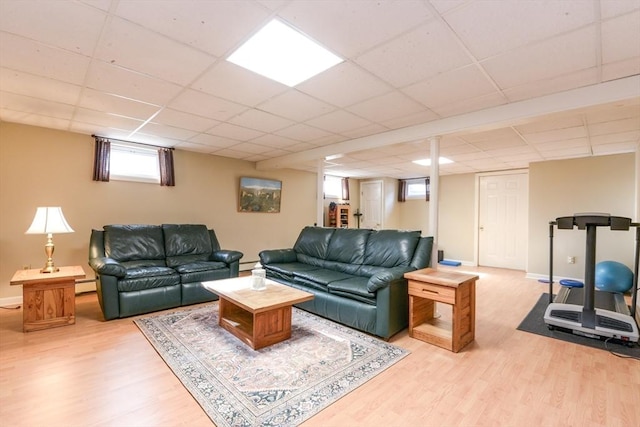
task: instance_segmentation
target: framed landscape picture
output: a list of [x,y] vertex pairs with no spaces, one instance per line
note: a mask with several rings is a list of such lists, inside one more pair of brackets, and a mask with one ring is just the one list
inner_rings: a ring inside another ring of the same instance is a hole
[[282,181],[245,177],[240,177],[239,205],[238,212],[245,212],[280,213]]

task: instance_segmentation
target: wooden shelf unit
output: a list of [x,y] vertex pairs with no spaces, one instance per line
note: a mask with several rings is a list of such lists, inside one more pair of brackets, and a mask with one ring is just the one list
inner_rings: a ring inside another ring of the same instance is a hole
[[327,227],[350,228],[350,220],[351,214],[350,209],[350,205],[337,205],[335,211],[328,208],[327,219]]

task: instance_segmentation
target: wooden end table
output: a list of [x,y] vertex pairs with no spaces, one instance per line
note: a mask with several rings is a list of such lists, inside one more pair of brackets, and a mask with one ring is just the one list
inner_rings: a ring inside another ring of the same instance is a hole
[[[409,336],[442,347],[454,352],[458,352],[475,338],[475,286],[478,276],[428,268],[407,273],[403,276],[408,279],[409,295]],[[448,322],[434,317],[435,307],[435,302],[441,302],[452,306],[452,320]]]
[[314,298],[313,294],[266,279],[266,289],[258,291],[251,289],[251,276],[203,282],[204,287],[219,296],[219,325],[255,350],[283,341],[291,337],[291,321],[293,304],[310,300]]
[[50,273],[41,273],[39,269],[17,270],[10,282],[10,285],[23,285],[23,331],[27,332],[75,324],[75,280],[87,277],[81,266],[60,267],[58,272]]

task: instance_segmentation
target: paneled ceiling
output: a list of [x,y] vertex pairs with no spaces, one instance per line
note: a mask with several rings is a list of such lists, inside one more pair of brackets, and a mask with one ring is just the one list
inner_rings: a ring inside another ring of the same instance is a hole
[[[258,168],[287,167],[315,171],[323,158],[326,173],[342,176],[411,178],[429,175],[429,168],[411,163],[430,156],[430,137],[440,135],[440,154],[454,161],[439,168],[442,175],[528,167],[529,162],[631,152],[640,144],[640,0],[497,0],[299,1],[81,0],[0,0],[0,120],[141,142],[256,162]],[[225,61],[229,54],[275,16],[282,19],[346,60],[341,64],[290,89]]]

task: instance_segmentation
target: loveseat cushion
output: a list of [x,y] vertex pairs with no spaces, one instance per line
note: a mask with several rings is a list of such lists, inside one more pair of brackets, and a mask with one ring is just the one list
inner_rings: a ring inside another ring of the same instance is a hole
[[420,231],[379,230],[381,231],[372,232],[367,242],[364,260],[364,264],[373,265],[383,267],[408,266],[412,260],[415,249],[421,236]]
[[201,224],[163,224],[162,228],[164,235],[165,249],[167,266],[172,267],[202,261],[207,261],[213,250],[211,239],[207,227]]
[[324,269],[315,269],[317,270],[303,271],[295,271],[293,275],[297,278],[302,278],[310,282],[314,282],[325,286],[332,282],[338,281],[354,277],[354,276],[336,271]]
[[364,259],[366,244],[372,230],[364,229],[336,229],[331,238],[328,247],[325,260],[334,261],[351,264],[362,264]]
[[330,239],[335,231],[335,229],[331,228],[316,227],[306,226],[301,232],[293,248],[298,255],[298,256],[303,255],[314,258],[325,259]]
[[225,263],[221,262],[211,261],[199,261],[194,263],[185,264],[174,267],[177,272],[181,274],[191,273],[198,272],[215,270],[225,268],[227,267]]
[[140,267],[138,268],[129,268],[125,277],[117,282],[118,291],[123,292],[137,291],[147,289],[176,285],[180,283],[180,276],[173,269],[166,267]]
[[106,256],[121,262],[125,261],[144,260],[164,260],[165,256],[164,239],[161,226],[151,225],[106,225],[104,228],[104,248]]

